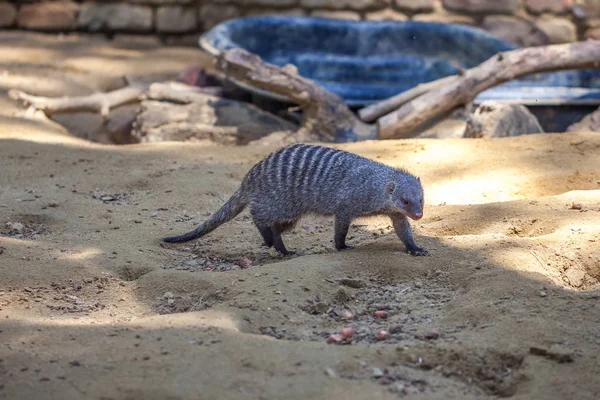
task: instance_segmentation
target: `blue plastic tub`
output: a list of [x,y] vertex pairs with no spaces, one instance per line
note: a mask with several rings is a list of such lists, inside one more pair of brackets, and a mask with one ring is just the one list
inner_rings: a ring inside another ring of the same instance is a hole
[[[214,27],[200,38],[200,47],[217,56],[223,50],[238,47],[259,55],[266,61],[281,66],[290,63],[296,66],[300,75],[309,78],[338,95],[350,106],[363,106],[400,93],[419,84],[457,73],[458,69],[474,67],[499,52],[515,49],[512,45],[482,30],[462,25],[409,21],[355,21],[307,17],[281,16],[258,16],[229,20]],[[591,105],[600,104],[600,69],[537,74],[511,81],[481,93],[476,99],[476,103],[485,100],[494,100],[532,105],[582,104]],[[236,83],[253,92],[272,99],[285,100],[275,94]]]

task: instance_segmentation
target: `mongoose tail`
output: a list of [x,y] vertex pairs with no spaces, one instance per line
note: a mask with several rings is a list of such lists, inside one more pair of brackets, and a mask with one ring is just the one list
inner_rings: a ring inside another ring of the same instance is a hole
[[162,238],[164,242],[175,243],[184,242],[198,238],[209,233],[221,225],[229,221],[241,213],[248,204],[248,200],[242,188],[239,188],[222,207],[209,218],[209,219],[192,231],[179,236],[169,237]]

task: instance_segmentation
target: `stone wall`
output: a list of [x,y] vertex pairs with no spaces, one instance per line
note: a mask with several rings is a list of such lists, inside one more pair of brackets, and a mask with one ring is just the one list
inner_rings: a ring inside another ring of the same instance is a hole
[[405,20],[454,22],[481,27],[520,46],[566,42],[600,37],[600,0],[98,0],[94,1],[70,0],[41,1],[36,0],[0,0],[0,29],[18,29],[53,32],[83,31],[88,32],[155,34],[165,38],[182,37],[193,37],[223,20],[241,16],[267,14],[310,15],[360,20]]

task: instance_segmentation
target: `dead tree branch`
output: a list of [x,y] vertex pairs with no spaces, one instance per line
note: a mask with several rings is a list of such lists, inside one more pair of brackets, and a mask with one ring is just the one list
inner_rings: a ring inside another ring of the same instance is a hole
[[230,79],[283,96],[301,107],[303,111],[303,124],[298,135],[304,140],[345,141],[352,140],[373,139],[374,127],[366,124],[359,120],[345,104],[341,98],[321,87],[312,81],[297,74],[295,68],[281,68],[263,61],[259,56],[238,48],[224,51],[216,60],[216,68],[223,73]]
[[14,89],[9,91],[9,96],[14,99],[32,107],[37,110],[43,111],[47,116],[58,113],[84,111],[89,111],[100,112],[103,118],[107,118],[111,108],[128,103],[140,100],[140,96],[145,92],[147,86],[136,83],[113,91],[102,93],[96,93],[84,96],[53,98],[36,96]]
[[481,92],[489,88],[519,77],[534,73],[573,69],[599,68],[600,64],[600,40],[590,40],[583,42],[526,48],[497,54],[483,63],[476,67],[466,70],[462,76],[424,94],[405,104],[395,111],[382,117],[378,121],[378,139],[404,138],[410,137],[415,128],[423,123],[456,107],[470,102]]
[[365,122],[373,122],[378,118],[395,110],[404,104],[429,91],[440,87],[454,80],[458,77],[454,75],[432,81],[420,84],[410,89],[399,94],[361,109],[358,112],[360,119]]

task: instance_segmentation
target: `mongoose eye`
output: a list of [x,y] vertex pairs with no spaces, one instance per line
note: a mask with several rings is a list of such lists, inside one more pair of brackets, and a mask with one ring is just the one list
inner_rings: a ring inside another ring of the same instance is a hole
[[410,203],[410,201],[405,199],[403,201],[404,206],[405,205],[409,205]]
[[420,199],[420,204],[423,204],[423,199]]

